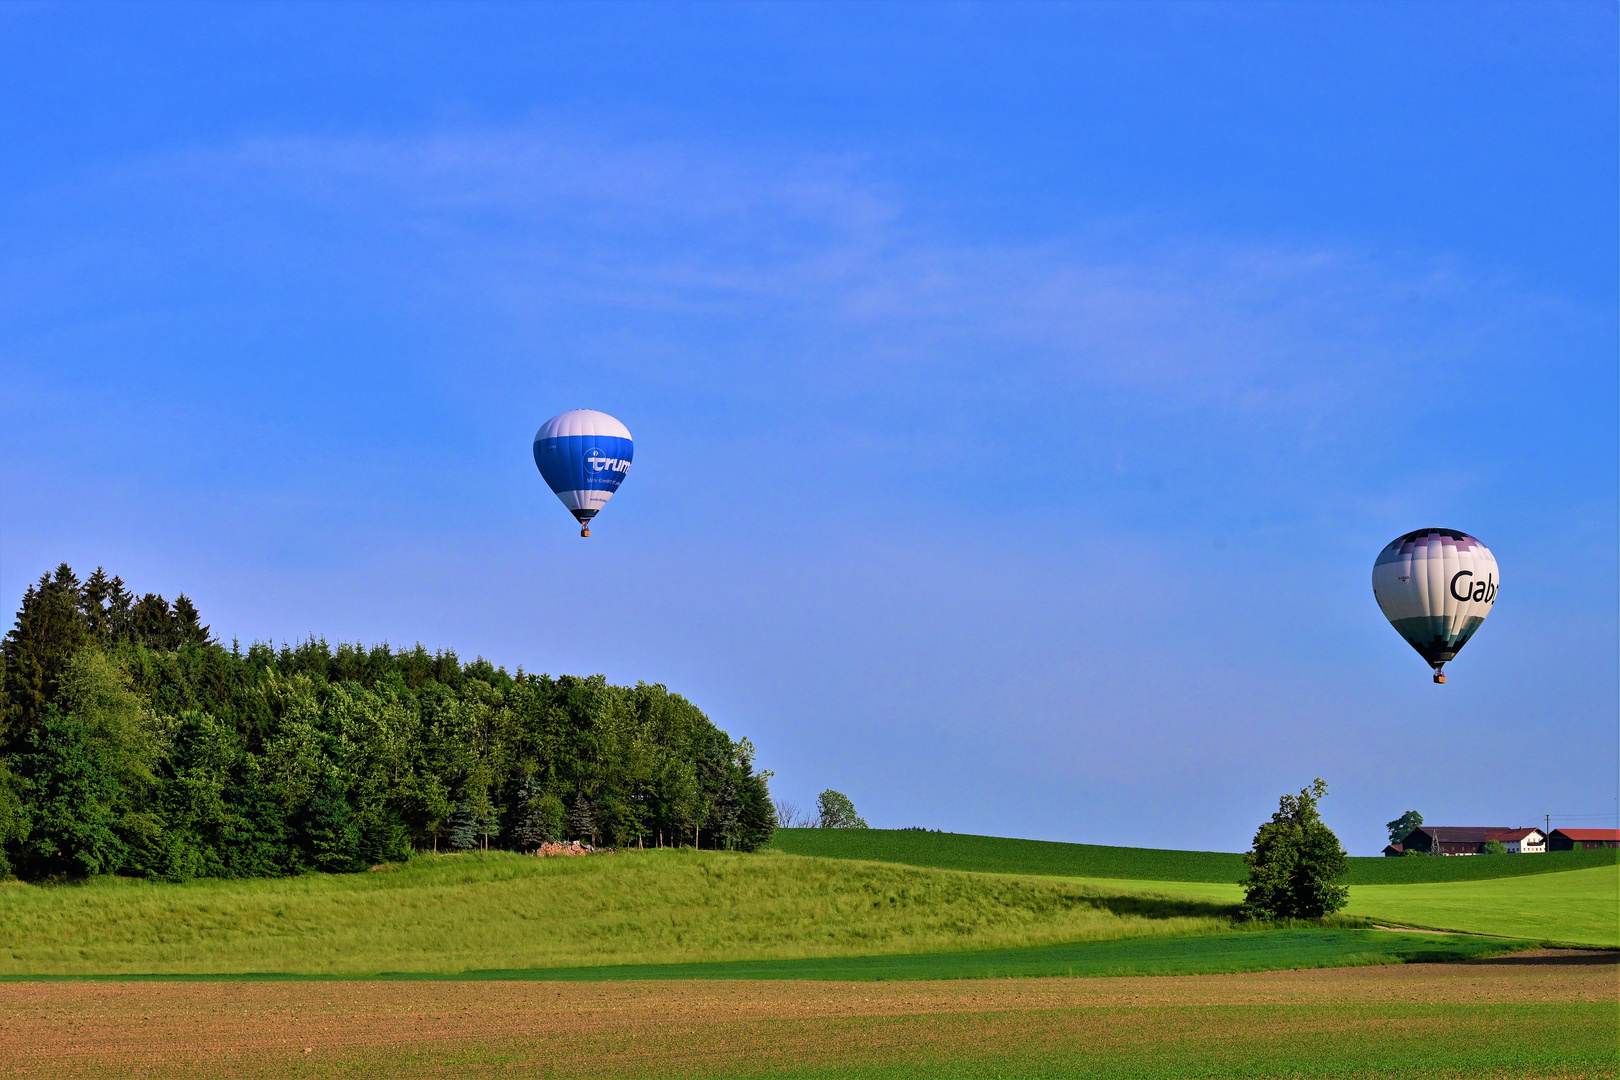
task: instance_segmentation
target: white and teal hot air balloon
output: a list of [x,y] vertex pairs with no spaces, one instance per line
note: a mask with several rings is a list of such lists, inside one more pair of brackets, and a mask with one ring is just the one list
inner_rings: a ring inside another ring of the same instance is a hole
[[581,525],[581,537],[590,536],[589,523],[614,494],[629,471],[633,454],[631,434],[620,421],[602,412],[582,409],[561,413],[540,426],[534,438],[533,451],[535,462],[543,478]]
[[1394,628],[1434,669],[1434,683],[1445,683],[1442,666],[1456,656],[1491,612],[1501,579],[1494,556],[1479,540],[1463,532],[1429,527],[1400,536],[1384,548],[1374,563],[1372,581],[1377,603]]

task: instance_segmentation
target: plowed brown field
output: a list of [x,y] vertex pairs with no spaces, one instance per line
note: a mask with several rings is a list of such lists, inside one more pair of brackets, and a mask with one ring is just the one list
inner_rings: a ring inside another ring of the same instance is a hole
[[[881,983],[755,982],[751,981],[590,983],[496,982],[0,983],[0,1075],[83,1077],[423,1076],[539,1076],[880,1075],[927,1075],[1178,1075],[1176,1062],[1244,1062],[1244,1075],[1311,1075],[1299,1053],[1317,1045],[1325,1076],[1347,1065],[1364,1075],[1393,1075],[1363,1057],[1369,1045],[1399,1043],[1414,1018],[1441,1009],[1448,1029],[1479,1046],[1503,1037],[1524,1038],[1524,1024],[1561,1013],[1586,1015],[1586,1036],[1611,1034],[1620,976],[1614,953],[1543,952],[1479,962],[1205,976]],[[1489,1073],[1449,1070],[1440,1058],[1432,1075],[1613,1076],[1612,1052],[1607,1067],[1577,1060],[1516,1066],[1507,1059]],[[1254,1071],[1270,1053],[1278,1072]]]

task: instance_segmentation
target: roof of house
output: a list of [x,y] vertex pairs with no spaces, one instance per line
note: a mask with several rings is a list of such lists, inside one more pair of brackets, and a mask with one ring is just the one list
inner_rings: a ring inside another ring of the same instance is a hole
[[1451,843],[1482,843],[1499,837],[1492,834],[1503,834],[1515,831],[1504,827],[1445,827],[1424,825],[1413,831],[1422,832],[1436,841]]
[[1542,830],[1535,828],[1520,828],[1505,830],[1487,830],[1487,840],[1495,840],[1503,842],[1521,842],[1532,835],[1543,836]]
[[1552,831],[1572,840],[1609,841],[1620,841],[1620,829],[1594,829],[1560,828]]
[[1404,853],[1403,845],[1399,843],[1391,843],[1383,850],[1386,852],[1393,851],[1397,853]]

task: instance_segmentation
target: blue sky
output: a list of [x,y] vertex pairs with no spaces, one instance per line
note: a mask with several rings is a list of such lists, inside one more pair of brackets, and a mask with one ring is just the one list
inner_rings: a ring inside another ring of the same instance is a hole
[[[1241,851],[1280,793],[1327,778],[1326,816],[1353,854],[1376,854],[1384,822],[1413,807],[1439,824],[1609,824],[1617,807],[1617,327],[1617,17],[1614,3],[1530,4],[732,5],[10,5],[0,9],[0,485],[0,591],[9,603],[58,560],[120,573],[137,589],[190,594],[222,637],[422,642],[509,666],[665,683],[756,744],[777,792],[808,806],[825,786],[845,791],[874,825]],[[1372,558],[1394,535],[1429,524],[1465,529],[1489,544],[1504,570],[1500,604],[1441,686],[1382,619],[1369,589]],[[637,437],[635,470],[586,542],[535,473],[528,444],[541,420],[576,406],[610,411]]]

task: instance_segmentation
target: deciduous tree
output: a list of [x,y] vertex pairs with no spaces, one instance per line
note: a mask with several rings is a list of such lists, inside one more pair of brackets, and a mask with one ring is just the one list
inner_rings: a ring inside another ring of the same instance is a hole
[[822,828],[868,828],[867,822],[857,814],[853,803],[848,796],[828,788],[818,796],[818,826]]
[[1342,908],[1348,901],[1348,889],[1337,883],[1347,870],[1347,857],[1335,834],[1321,821],[1316,803],[1328,793],[1326,783],[1319,778],[1296,795],[1282,795],[1277,812],[1257,830],[1252,849],[1243,857],[1248,868],[1243,913],[1248,918],[1318,919]]
[[1401,844],[1411,832],[1423,824],[1423,816],[1415,810],[1409,810],[1400,817],[1386,824],[1390,844]]

